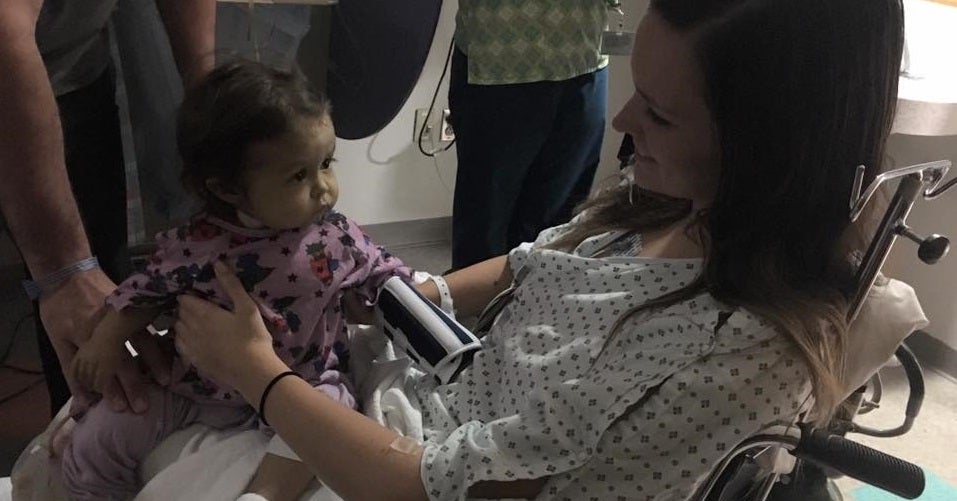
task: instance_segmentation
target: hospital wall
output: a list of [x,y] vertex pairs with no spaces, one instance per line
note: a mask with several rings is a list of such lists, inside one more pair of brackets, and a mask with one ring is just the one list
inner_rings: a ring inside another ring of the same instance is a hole
[[[415,110],[428,107],[442,72],[449,45],[452,39],[457,0],[443,2],[436,33],[423,71],[411,94],[395,118],[375,135],[359,140],[338,140],[336,173],[340,184],[339,210],[365,225],[447,217],[451,215],[452,191],[455,178],[455,147],[433,158],[422,155],[412,140],[414,124]],[[435,108],[439,113],[447,107],[448,76],[446,75],[438,94]]]
[[[341,190],[339,206],[342,211],[358,221],[368,225],[450,217],[452,209],[452,192],[455,180],[455,146],[433,159],[422,155],[412,140],[415,110],[428,107],[441,74],[453,32],[457,0],[443,2],[438,27],[424,70],[409,98],[394,120],[377,134],[361,140],[339,140],[337,147],[337,172]],[[610,68],[607,133],[597,180],[609,180],[617,170],[616,154],[622,136],[611,130],[610,119],[631,95],[631,88],[628,57],[611,57]],[[628,24],[633,26],[646,8],[647,0],[625,0],[623,4],[628,16]],[[439,91],[435,107],[438,111],[447,107],[448,75]]]
[[[364,225],[378,225],[430,221],[417,226],[429,227],[428,235],[420,238],[433,238],[436,228],[445,233],[449,231],[456,166],[455,147],[432,158],[422,155],[412,139],[415,110],[428,107],[443,70],[447,51],[453,36],[458,0],[443,1],[437,29],[427,60],[417,84],[395,118],[378,133],[360,140],[339,140],[336,155],[339,161],[336,168],[340,184],[339,209]],[[622,136],[611,130],[610,119],[631,95],[630,71],[627,57],[611,57],[610,64],[607,133],[597,180],[611,182],[617,170],[616,154]],[[16,265],[20,259],[8,236],[3,233],[0,237],[0,266]],[[645,10],[648,0],[624,0],[623,5],[627,15],[627,26],[633,27]],[[147,206],[146,239],[167,224],[162,223],[163,218],[150,212],[152,206]],[[447,109],[448,74],[439,89],[435,110]],[[416,224],[403,224],[402,228],[416,230]]]
[[[953,252],[935,265],[927,265],[918,260],[916,253],[916,245],[902,238],[896,244],[885,266],[885,273],[908,283],[913,286],[931,323],[926,330],[928,334],[952,350],[957,350],[957,252]],[[892,166],[903,166],[937,160],[949,160],[957,164],[957,136],[933,137],[895,135],[889,140],[888,159]],[[918,202],[908,219],[908,224],[920,235],[936,233],[948,236],[957,244],[957,194],[950,192],[938,200]],[[949,368],[953,366],[955,353],[951,351],[948,359],[939,360]],[[951,170],[951,177],[957,171]]]
[[[406,228],[416,227],[405,223],[430,221],[429,227],[448,231],[452,207],[452,191],[455,181],[455,147],[433,158],[422,155],[412,140],[415,109],[428,107],[442,72],[448,47],[452,39],[457,0],[443,1],[437,30],[422,74],[408,99],[395,118],[377,134],[361,140],[339,140],[337,152],[339,162],[337,169],[341,190],[339,209],[365,225],[389,225],[399,223]],[[954,291],[957,274],[957,256],[951,256],[935,266],[924,265],[916,259],[915,246],[903,240],[896,246],[887,263],[886,272],[914,286],[932,323],[927,331],[950,349],[957,350],[957,295]],[[628,57],[611,57],[609,68],[608,118],[601,162],[596,179],[597,186],[612,181],[617,170],[616,152],[622,136],[611,129],[610,120],[632,93]],[[896,166],[941,159],[957,160],[957,137],[935,137],[898,136],[891,137],[889,151],[890,161]],[[957,195],[949,195],[935,202],[920,204],[914,209],[910,222],[918,233],[940,233],[957,238]],[[626,27],[633,28],[647,7],[648,0],[624,0],[623,4],[627,17]],[[4,234],[0,241],[0,263],[9,266],[19,261],[11,242]],[[447,108],[448,75],[439,89],[436,111]]]
[[[911,79],[901,79],[902,112],[894,129],[923,134],[953,134],[957,105],[940,103],[954,103],[954,86],[957,82],[957,67],[952,50],[957,42],[957,32],[951,28],[957,19],[957,8],[946,3],[905,0],[906,46],[905,68]],[[957,279],[957,254],[949,256],[932,266],[921,263],[916,256],[916,245],[907,241],[898,241],[885,267],[885,273],[910,283],[914,287],[931,323],[923,333],[912,338],[912,345],[925,362],[931,363],[957,377]],[[943,136],[897,135],[891,137],[887,150],[889,167],[897,167],[938,160],[948,160],[957,163],[957,135]],[[920,235],[938,233],[957,240],[957,194],[950,192],[938,200],[917,203],[907,223]],[[957,170],[952,168],[950,176],[954,176]]]
[[[442,70],[445,56],[454,28],[454,18],[457,2],[444,2],[435,39],[421,78],[399,115],[381,132],[369,138],[356,141],[339,141],[339,154],[343,165],[338,170],[342,191],[340,205],[343,211],[365,224],[377,224],[438,218],[444,221],[451,215],[451,189],[454,185],[455,173],[454,147],[434,160],[421,155],[411,140],[412,126],[415,109],[427,107]],[[952,350],[957,349],[957,254],[931,267],[917,260],[915,246],[905,241],[899,241],[887,262],[886,273],[914,285],[931,323],[927,332]],[[608,117],[600,167],[596,179],[596,186],[613,181],[617,168],[616,154],[622,136],[611,128],[611,119],[632,94],[632,88],[628,57],[610,58],[609,71]],[[889,163],[899,166],[941,159],[957,160],[957,137],[925,137],[896,135],[891,138],[888,150]],[[939,233],[957,238],[957,195],[951,194],[942,199],[915,207],[910,220],[916,231],[926,233]],[[624,0],[628,28],[634,27],[647,8],[648,0]],[[436,109],[446,108],[447,78],[439,92]]]

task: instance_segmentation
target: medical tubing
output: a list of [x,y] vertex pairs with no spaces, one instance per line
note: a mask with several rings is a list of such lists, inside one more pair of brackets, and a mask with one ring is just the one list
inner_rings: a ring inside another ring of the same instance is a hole
[[281,373],[274,377],[266,386],[261,396],[258,409],[258,413],[261,421],[267,426],[270,426],[265,415],[265,404],[269,393],[275,385],[277,383],[282,379],[288,376],[292,376],[301,377],[297,372],[289,370]]
[[836,435],[801,424],[801,438],[792,454],[798,457],[812,462],[824,467],[831,468],[858,480],[885,490],[906,499],[914,499],[921,495],[925,486],[925,480],[923,472],[918,466]]

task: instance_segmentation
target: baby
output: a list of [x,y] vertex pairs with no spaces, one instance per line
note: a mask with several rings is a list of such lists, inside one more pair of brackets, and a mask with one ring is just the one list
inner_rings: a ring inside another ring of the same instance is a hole
[[[350,408],[357,404],[343,372],[347,357],[345,320],[340,299],[348,288],[367,301],[374,302],[379,286],[393,276],[410,277],[410,271],[367,237],[355,223],[333,210],[339,191],[333,171],[335,136],[326,100],[310,89],[303,76],[246,61],[219,67],[185,97],[178,119],[178,144],[183,160],[183,183],[203,198],[207,208],[185,225],[158,235],[158,249],[143,272],[127,278],[107,301],[107,313],[78,352],[70,371],[83,388],[101,390],[111,383],[129,337],[172,308],[179,294],[194,294],[231,307],[215,278],[212,264],[219,260],[231,266],[258,305],[281,359],[315,387]],[[96,405],[79,418],[71,444],[64,452],[61,465],[70,497],[80,500],[129,499],[141,488],[137,470],[145,456],[170,433],[196,422],[220,428],[238,426],[253,420],[255,413],[238,393],[204,376],[184,360],[176,356],[170,384],[148,391],[149,410],[145,414],[115,413],[105,405]],[[296,499],[312,476],[277,436],[248,490],[282,498]]]

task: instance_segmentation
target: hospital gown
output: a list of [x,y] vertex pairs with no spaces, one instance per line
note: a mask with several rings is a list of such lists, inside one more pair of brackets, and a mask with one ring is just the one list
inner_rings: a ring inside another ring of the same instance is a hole
[[612,326],[628,309],[689,284],[700,271],[702,261],[635,257],[641,240],[614,232],[587,239],[571,253],[542,248],[563,232],[560,227],[543,232],[535,243],[522,245],[509,254],[509,265],[516,276],[527,275],[483,342],[485,347],[455,383],[440,386],[425,377],[415,382],[426,442],[420,471],[429,497],[434,500],[465,499],[469,486],[482,482],[550,477],[537,500],[654,500],[688,498],[713,465],[742,440],[773,422],[790,422],[807,403],[810,391],[807,370],[795,348],[771,326],[748,312],[723,305],[706,293],[667,307],[631,316],[610,341]]

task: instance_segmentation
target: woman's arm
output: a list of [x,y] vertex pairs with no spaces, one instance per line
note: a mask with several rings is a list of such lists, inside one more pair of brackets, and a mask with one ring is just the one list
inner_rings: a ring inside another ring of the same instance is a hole
[[[497,295],[509,287],[513,280],[511,270],[508,264],[507,256],[503,255],[471,266],[452,273],[444,277],[449,286],[458,315],[462,317],[474,316],[480,314],[487,304]],[[440,303],[439,291],[433,282],[429,281],[417,286],[420,292],[435,303]]]
[[[467,317],[479,315],[488,303],[498,294],[506,289],[513,282],[512,274],[507,261],[507,256],[499,256],[452,273],[443,277],[449,286],[458,317]],[[375,323],[375,316],[373,308],[368,306],[352,290],[343,295],[343,305],[349,322],[369,324]],[[439,292],[434,282],[429,281],[415,286],[421,294],[437,305],[441,302]]]
[[[315,391],[308,383],[298,378],[289,377],[281,379],[271,390],[264,408],[270,423],[299,456],[323,481],[345,499],[406,500],[428,500],[419,474],[422,451],[421,446],[407,452],[390,447],[400,436],[352,410]],[[276,375],[289,369],[276,357],[264,357],[248,370],[236,386],[248,401],[257,403],[266,386]],[[375,481],[370,481],[369,471],[375,471]]]
[[[352,410],[313,390],[307,383],[296,378],[287,377],[282,379],[272,388],[264,405],[269,422],[319,478],[346,499],[407,500],[428,500],[419,472],[423,451],[419,446],[408,450],[392,447],[399,435]],[[217,262],[216,270],[219,281],[236,306],[232,312],[220,309],[213,304],[191,296],[180,296],[179,317],[175,325],[177,348],[186,358],[211,376],[239,390],[250,403],[258,404],[265,388],[274,377],[288,369],[274,353],[271,339],[253,302],[234,275]],[[535,494],[526,490],[528,481],[509,489],[510,484],[488,484],[483,487],[498,497],[529,497]],[[375,472],[375,481],[370,481],[369,471]]]
[[[421,448],[405,453],[390,447],[398,435],[312,389],[308,382],[288,376],[279,381],[270,391],[264,411],[269,422],[318,477],[346,499],[427,500],[419,474]],[[257,405],[265,388],[275,376],[290,369],[276,356],[271,339],[256,306],[237,279],[222,263],[215,263],[217,278],[235,306],[231,312],[192,296],[180,296],[178,316],[175,326],[177,350],[187,359],[212,377],[238,390],[248,402]],[[370,481],[369,471],[375,471],[375,481]]]

